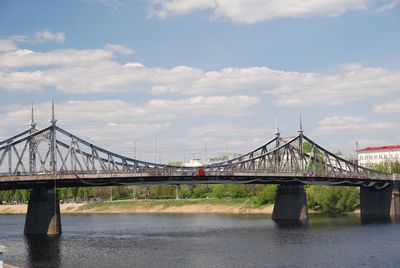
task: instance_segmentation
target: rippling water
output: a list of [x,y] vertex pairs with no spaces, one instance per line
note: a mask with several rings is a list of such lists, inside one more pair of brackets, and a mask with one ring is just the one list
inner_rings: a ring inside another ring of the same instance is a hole
[[361,224],[358,217],[342,217],[332,218],[325,216],[312,216],[306,226],[278,226],[266,216],[189,215],[141,214],[118,214],[116,215],[62,215],[63,235],[58,238],[52,238],[23,235],[25,215],[0,215],[0,244],[6,244],[5,262],[24,267],[357,267],[400,267],[400,224]]

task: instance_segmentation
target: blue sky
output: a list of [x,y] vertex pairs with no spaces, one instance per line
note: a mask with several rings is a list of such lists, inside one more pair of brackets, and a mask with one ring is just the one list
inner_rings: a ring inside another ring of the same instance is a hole
[[215,156],[225,153],[225,141],[231,155],[252,149],[274,135],[276,113],[284,136],[293,136],[297,133],[299,112],[302,112],[306,134],[329,149],[352,154],[357,139],[362,146],[392,144],[400,144],[400,124],[398,117],[400,110],[400,0],[312,0],[305,2],[289,0],[253,0],[249,2],[234,0],[146,0],[18,1],[1,0],[0,5],[0,139],[28,127],[30,103],[34,102],[39,128],[47,125],[51,100],[54,96],[60,126],[99,145],[127,155],[133,154],[133,138],[137,144],[137,155],[139,159],[152,160],[152,143],[155,138],[160,162]]

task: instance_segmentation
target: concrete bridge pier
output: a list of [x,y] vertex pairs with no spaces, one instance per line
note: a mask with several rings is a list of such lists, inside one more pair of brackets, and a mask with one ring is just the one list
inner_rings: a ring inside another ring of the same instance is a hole
[[30,191],[30,196],[26,218],[24,232],[26,234],[56,235],[61,234],[61,225],[60,208],[59,199],[55,190],[56,189],[45,189],[37,188]]
[[307,222],[308,218],[308,214],[307,205],[306,195],[303,184],[279,184],[278,187],[272,217],[272,219],[278,222],[297,222],[301,223],[303,222]]
[[361,220],[364,222],[376,222],[378,221],[389,222],[391,221],[400,222],[400,194],[399,189],[400,185],[397,181],[384,189],[379,190],[372,187],[360,187],[360,202]]

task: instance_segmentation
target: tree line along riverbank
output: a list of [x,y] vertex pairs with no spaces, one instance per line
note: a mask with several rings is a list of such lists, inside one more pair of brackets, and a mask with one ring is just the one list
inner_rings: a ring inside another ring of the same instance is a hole
[[[178,188],[174,185],[160,185],[158,186],[124,186],[93,188],[70,188],[58,189],[64,212],[120,212],[181,212],[194,213],[199,212],[240,213],[253,213],[268,214],[272,213],[272,205],[275,200],[277,185],[199,185],[193,186],[183,185]],[[359,206],[359,189],[354,187],[305,186],[308,206],[311,210],[335,214],[354,211]],[[0,213],[24,213],[29,194],[28,190],[18,190],[14,191],[0,191],[0,199],[3,204],[0,208]],[[73,206],[74,202],[79,205]],[[177,196],[181,200],[176,200]]]

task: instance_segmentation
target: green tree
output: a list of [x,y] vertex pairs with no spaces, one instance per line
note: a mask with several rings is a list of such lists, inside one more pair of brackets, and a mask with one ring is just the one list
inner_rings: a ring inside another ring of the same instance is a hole
[[79,190],[79,187],[74,187],[70,188],[70,190],[74,200],[74,204],[75,203],[77,202],[77,198]]
[[193,193],[192,189],[194,188],[189,185],[181,185],[180,188],[179,194],[180,198],[185,199],[191,198]]
[[220,184],[216,185],[215,184],[212,188],[212,196],[220,199],[226,197],[227,193],[227,190],[226,185]]
[[135,199],[139,198],[141,193],[140,192],[140,188],[137,186],[130,186],[132,187],[131,191],[132,189],[131,194],[131,199]]
[[79,188],[78,192],[78,196],[82,199],[83,199],[87,202],[89,198],[90,193],[92,188],[90,187],[82,187],[80,188]]
[[310,208],[315,209],[320,207],[319,204],[316,199],[317,192],[320,186],[312,185],[307,185],[305,186],[304,187],[306,192],[307,204],[308,208]]
[[310,194],[309,200],[313,203],[310,205],[312,205],[321,207],[324,212],[336,214],[338,213],[349,212],[353,211],[359,206],[360,202],[359,193],[359,189],[354,187],[334,186],[315,186],[308,189],[307,194]]
[[65,203],[68,199],[68,188],[60,188],[58,189],[57,189],[60,199],[64,201]]
[[303,144],[303,151],[313,157],[313,159],[310,159],[308,165],[308,170],[313,171],[323,171],[324,169],[324,156],[322,152],[317,148],[315,147],[310,143],[306,141],[304,141]]
[[225,161],[229,159],[228,155],[223,155],[219,156],[213,157],[209,159],[211,163],[212,162],[216,162]]
[[193,197],[196,198],[203,198],[211,196],[210,188],[206,185],[196,185],[193,189]]
[[174,199],[175,197],[175,185],[156,185],[158,186],[153,186],[151,187],[150,196],[151,199]]
[[274,203],[276,195],[277,189],[277,185],[267,185],[259,192],[258,192],[255,198],[255,203],[259,205],[269,204]]
[[231,198],[242,198],[247,196],[247,194],[243,186],[244,185],[238,184],[231,184],[227,186],[227,196]]
[[388,173],[400,173],[400,162],[398,161],[392,162],[386,161],[388,162],[383,162],[379,164],[374,165],[372,168],[372,169],[383,172]]
[[7,191],[3,191],[3,193],[2,198],[4,202],[8,203],[12,203],[15,191],[16,190],[5,190]]
[[306,153],[310,153],[312,151],[312,147],[313,147],[308,141],[304,141],[303,144],[303,151]]
[[27,190],[16,190],[14,197],[14,201],[18,202],[19,203],[26,203],[26,202],[29,198],[29,191]]

